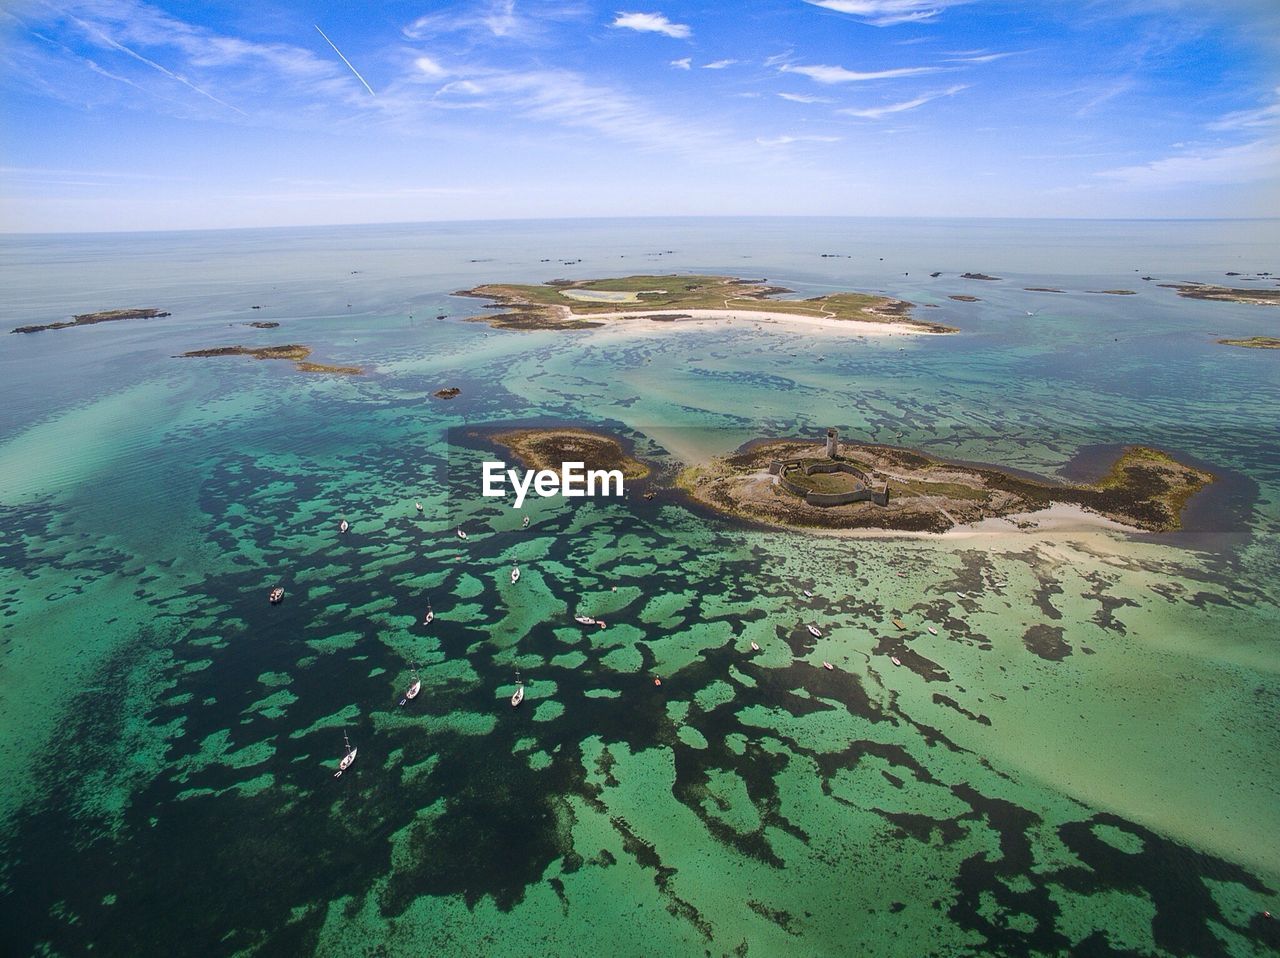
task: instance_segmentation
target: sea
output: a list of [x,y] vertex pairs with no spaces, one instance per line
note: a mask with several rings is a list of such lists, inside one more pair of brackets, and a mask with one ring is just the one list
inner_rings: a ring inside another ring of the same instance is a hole
[[[1184,298],[1170,283],[1277,286],[1280,221],[650,218],[0,237],[0,667],[0,951],[12,955],[851,956],[1267,956],[1280,947],[1280,610],[1280,352],[1220,345],[1217,339],[1277,334],[1277,307]],[[966,537],[836,537],[756,527],[701,508],[672,486],[674,475],[763,437],[822,437],[834,426],[844,439],[900,445],[1060,480],[1100,474],[1123,445],[1153,445],[1215,474],[1176,534],[1130,534],[1071,524],[1048,535],[1010,528]],[[697,272],[767,280],[802,298],[855,289],[912,301],[917,317],[957,327],[955,335],[865,336],[763,323],[648,323],[572,331],[508,331],[469,321],[486,303],[453,294],[480,284]],[[581,426],[617,436],[655,470],[621,497],[497,499],[480,495],[481,463],[502,457],[495,428]],[[317,362],[362,367],[362,376],[302,372],[285,360],[181,357],[188,350],[297,343]],[[121,307],[157,307],[169,316],[13,335],[6,329]]]

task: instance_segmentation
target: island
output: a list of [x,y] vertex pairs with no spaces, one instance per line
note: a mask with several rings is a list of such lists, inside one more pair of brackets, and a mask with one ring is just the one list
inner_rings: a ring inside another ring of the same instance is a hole
[[961,274],[961,278],[973,280],[992,281],[1000,281],[1001,278],[978,272],[966,272]]
[[649,466],[628,454],[619,439],[596,431],[574,427],[553,428],[515,428],[492,433],[487,438],[505,448],[528,469],[539,470],[545,469],[559,470],[565,462],[583,462],[587,470],[620,470],[627,481],[645,478],[650,472]]
[[261,360],[291,360],[298,371],[313,373],[326,373],[340,375],[360,375],[364,372],[363,368],[352,366],[340,366],[309,362],[308,358],[312,351],[309,347],[297,343],[277,346],[251,347],[237,345],[194,350],[183,353],[180,358],[239,356],[248,356]]
[[431,394],[437,399],[447,400],[453,399],[461,393],[460,387],[448,387],[439,389]]
[[1095,294],[1100,294],[1124,296],[1129,296],[1136,295],[1136,291],[1125,289],[1108,289],[1104,290],[1089,290],[1088,292]]
[[1171,288],[1177,291],[1178,295],[1187,298],[1203,300],[1275,306],[1280,304],[1280,288],[1233,288],[1201,283],[1184,282],[1180,283],[1158,284],[1164,288]]
[[268,329],[277,328],[280,326],[280,322],[271,321],[253,321],[246,324],[250,327],[260,329]]
[[978,297],[966,294],[953,294],[948,296],[949,299],[961,302],[981,302],[980,298]]
[[1264,336],[1253,336],[1255,337],[1233,339],[1229,338],[1216,340],[1220,344],[1247,348],[1262,349],[1280,349],[1280,338]]
[[1015,528],[1036,526],[1030,515],[1059,505],[1090,511],[1100,523],[1133,531],[1164,532],[1179,529],[1184,506],[1193,495],[1215,479],[1211,473],[1180,463],[1163,451],[1141,446],[1124,447],[1105,475],[1085,484],[1058,483],[999,467],[950,461],[911,449],[868,443],[841,442],[834,428],[820,445],[805,439],[772,439],[749,443],[736,454],[681,471],[676,484],[699,503],[721,513],[775,527],[808,529],[940,533],[972,526],[985,520],[1013,517]]
[[11,333],[30,333],[65,328],[136,319],[144,319],[168,317],[172,313],[154,308],[130,308],[128,309],[115,309],[76,315],[69,321],[38,325],[21,326],[13,329]]
[[1064,292],[1061,288],[1053,287],[1025,287],[1023,290],[1033,292],[1060,293]]
[[641,319],[662,322],[721,320],[756,320],[819,327],[862,335],[957,332],[956,328],[911,317],[912,303],[877,294],[843,292],[805,299],[776,299],[792,291],[760,280],[708,275],[663,275],[640,275],[594,280],[553,279],[541,285],[487,284],[453,294],[495,301],[489,308],[503,311],[467,319],[505,330],[575,330],[599,328],[623,320]]

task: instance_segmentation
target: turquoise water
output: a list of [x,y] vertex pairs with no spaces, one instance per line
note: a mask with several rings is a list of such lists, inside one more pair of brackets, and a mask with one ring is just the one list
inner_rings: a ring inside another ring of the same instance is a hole
[[[644,219],[0,239],[3,328],[119,306],[160,306],[171,317],[0,338],[0,723],[0,913],[16,953],[199,954],[487,954],[509,946],[555,954],[1273,954],[1280,941],[1264,910],[1280,911],[1280,648],[1279,356],[1215,345],[1220,336],[1274,335],[1280,310],[1182,299],[1159,283],[1279,271],[1280,223]],[[1207,464],[1223,477],[1181,535],[1131,538],[1078,528],[1051,538],[830,539],[738,527],[665,494],[616,500],[530,500],[528,530],[508,505],[478,496],[485,427],[531,421],[592,425],[621,434],[662,465],[696,461],[762,435],[846,434],[1054,475],[1085,469],[1109,444],[1147,442]],[[882,290],[963,331],[950,337],[863,339],[751,324],[516,334],[462,322],[480,303],[448,295],[479,283],[675,271],[763,277],[808,296],[839,289]],[[357,379],[306,375],[279,361],[172,358],[190,348],[287,343],[310,344],[315,361],[365,366]],[[344,730],[360,753],[351,771],[334,780]],[[529,685],[520,711],[508,706],[517,668]],[[571,619],[582,610],[609,622],[586,634]],[[416,665],[424,692],[397,706]],[[289,594],[273,609],[264,596],[279,581]]]

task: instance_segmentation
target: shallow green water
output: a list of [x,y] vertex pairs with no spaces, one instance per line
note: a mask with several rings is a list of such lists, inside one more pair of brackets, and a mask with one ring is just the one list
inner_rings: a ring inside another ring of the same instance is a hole
[[[1214,281],[1226,270],[1271,271],[1277,224],[890,224],[873,221],[645,222],[379,228],[4,241],[0,253],[9,326],[110,306],[160,305],[173,317],[0,339],[0,563],[0,753],[3,757],[0,911],[19,953],[203,954],[491,953],[511,946],[554,954],[1271,954],[1280,878],[1280,737],[1277,733],[1280,455],[1273,433],[1280,377],[1274,354],[1216,346],[1215,337],[1271,332],[1274,309],[1187,301],[1139,276]],[[663,464],[727,451],[756,436],[841,432],[1053,475],[1096,445],[1146,441],[1207,462],[1225,477],[1183,536],[1130,539],[1083,532],[1057,539],[839,540],[738,528],[665,494],[614,501],[529,500],[530,529],[507,504],[479,496],[480,463],[493,454],[475,429],[510,422],[570,422],[612,429]],[[477,304],[446,295],[476,283],[681,270],[764,276],[804,293],[881,288],[964,330],[956,336],[854,341],[763,326],[518,334],[460,322]],[[307,342],[320,362],[364,364],[371,374],[347,380],[297,374],[285,363],[171,358],[199,346]],[[344,730],[360,753],[350,772],[334,780]],[[416,664],[424,692],[397,706]],[[581,610],[608,621],[587,633],[571,620]],[[517,668],[528,686],[524,705],[510,709]],[[998,284],[959,280],[966,268],[1004,277]],[[289,592],[279,608],[264,598],[277,581]],[[1121,286],[1139,290],[1127,298],[1087,293]]]

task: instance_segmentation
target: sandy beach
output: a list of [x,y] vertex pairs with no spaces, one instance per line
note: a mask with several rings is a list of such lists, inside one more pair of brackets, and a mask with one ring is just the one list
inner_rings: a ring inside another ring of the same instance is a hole
[[[565,318],[596,320],[648,320],[642,328],[661,330],[676,328],[702,327],[714,323],[748,324],[760,327],[780,326],[802,327],[808,332],[828,333],[846,337],[864,336],[875,337],[942,335],[909,323],[868,320],[845,320],[819,315],[809,316],[791,313],[756,310],[707,309],[632,311],[622,311],[606,313],[572,314],[565,308]],[[674,315],[690,318],[667,321],[653,321],[649,317]],[[628,326],[627,332],[635,332],[636,328]]]

